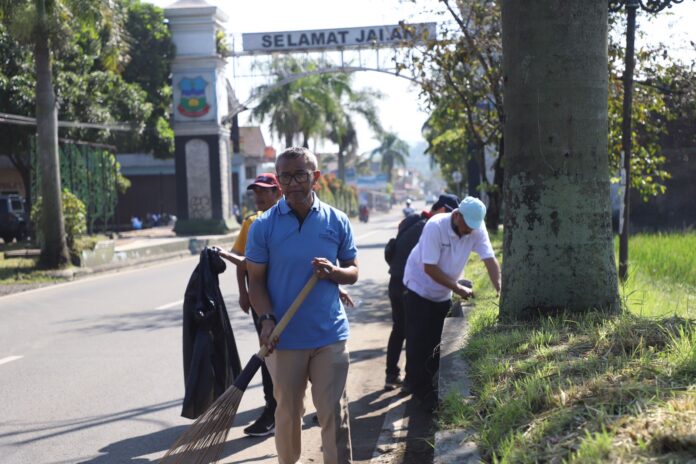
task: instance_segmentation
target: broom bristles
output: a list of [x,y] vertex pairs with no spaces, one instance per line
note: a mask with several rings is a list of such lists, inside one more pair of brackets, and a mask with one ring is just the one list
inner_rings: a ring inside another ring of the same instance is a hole
[[206,464],[218,461],[223,450],[230,429],[233,423],[244,392],[232,385],[216,400],[214,404],[186,430],[171,447],[159,462],[163,464]]
[[205,464],[217,461],[222,453],[229,431],[234,421],[243,394],[251,380],[263,363],[263,358],[258,355],[253,355],[243,370],[230,387],[226,389],[204,413],[196,419],[167,452],[160,462],[164,464],[186,464],[190,463]]
[[[231,386],[183,433],[160,461],[163,464],[206,464],[218,461],[235,417],[244,392],[256,372],[261,366],[268,350],[264,345],[257,354],[253,355],[243,370]],[[319,279],[313,274],[276,326],[270,337],[272,340],[280,335],[308,294],[316,284]]]

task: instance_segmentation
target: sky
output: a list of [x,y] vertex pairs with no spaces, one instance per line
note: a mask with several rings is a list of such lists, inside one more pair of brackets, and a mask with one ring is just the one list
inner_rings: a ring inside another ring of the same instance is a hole
[[[206,0],[211,4],[220,7],[230,17],[226,28],[237,40],[241,40],[241,33],[307,30],[397,24],[401,19],[411,22],[448,21],[450,17],[434,14],[434,9],[441,8],[436,0],[420,0],[416,3],[406,0],[260,0],[234,1]],[[354,79],[356,88],[370,87],[383,92],[383,97],[379,99],[380,118],[384,127],[395,132],[411,145],[423,141],[420,130],[427,117],[419,100],[418,89],[407,80],[376,72],[357,72]],[[681,4],[676,4],[670,9],[672,14],[661,13],[655,20],[648,21],[648,14],[638,13],[638,28],[646,32],[650,42],[660,41],[671,44],[674,51],[683,61],[693,62],[696,58],[689,41],[696,41],[696,30],[691,23],[696,17],[696,0],[686,0]],[[360,152],[368,151],[378,145],[365,124],[358,125]],[[244,88],[251,86],[252,80],[245,78],[237,78],[239,101],[245,101],[248,96]],[[261,125],[268,143],[280,149],[281,142],[269,134],[268,128]],[[145,0],[162,7],[172,4],[174,0]],[[240,121],[241,125],[256,124],[244,119],[249,116],[243,116]],[[637,39],[637,48],[644,44],[643,39]]]

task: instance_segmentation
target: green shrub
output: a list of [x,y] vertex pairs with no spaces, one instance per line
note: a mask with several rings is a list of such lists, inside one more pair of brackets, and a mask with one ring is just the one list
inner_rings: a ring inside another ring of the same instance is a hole
[[[62,192],[62,202],[63,216],[65,225],[66,241],[73,262],[79,261],[80,250],[77,249],[75,238],[87,232],[86,208],[85,204],[65,187]],[[32,222],[37,226],[37,242],[42,243],[43,239],[39,225],[42,212],[42,197],[38,197],[32,208],[31,215]]]

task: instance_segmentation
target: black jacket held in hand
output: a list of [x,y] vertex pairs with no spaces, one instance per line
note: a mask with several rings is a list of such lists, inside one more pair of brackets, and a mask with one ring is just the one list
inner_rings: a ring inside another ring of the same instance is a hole
[[216,252],[206,247],[201,253],[199,262],[191,276],[185,292],[183,311],[183,354],[185,385],[185,394],[181,416],[193,419],[197,418],[230,386],[241,371],[241,365],[233,333],[225,305],[219,287],[218,275],[225,271],[226,265]]

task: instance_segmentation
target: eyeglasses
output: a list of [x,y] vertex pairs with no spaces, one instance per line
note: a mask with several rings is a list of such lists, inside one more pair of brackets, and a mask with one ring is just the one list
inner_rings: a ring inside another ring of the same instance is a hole
[[303,183],[308,182],[310,178],[311,172],[307,171],[301,171],[293,174],[285,173],[279,174],[277,177],[280,183],[287,185],[294,179],[298,183]]

